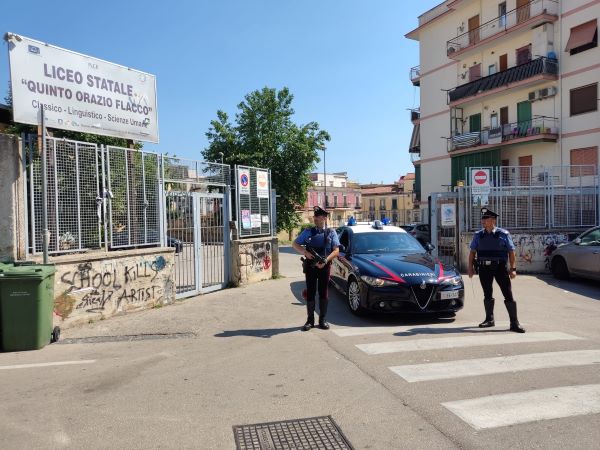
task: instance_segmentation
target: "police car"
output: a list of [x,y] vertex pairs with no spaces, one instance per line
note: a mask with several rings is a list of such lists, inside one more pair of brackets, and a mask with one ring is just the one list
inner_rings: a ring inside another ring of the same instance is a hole
[[333,285],[346,296],[349,309],[358,316],[368,310],[386,313],[435,313],[441,315],[453,315],[464,306],[464,284],[460,274],[453,266],[446,266],[429,254],[433,247],[430,243],[426,249],[412,236],[401,228],[387,225],[379,221],[366,224],[350,224],[336,229],[341,244],[339,257],[333,260],[331,271],[331,280]]

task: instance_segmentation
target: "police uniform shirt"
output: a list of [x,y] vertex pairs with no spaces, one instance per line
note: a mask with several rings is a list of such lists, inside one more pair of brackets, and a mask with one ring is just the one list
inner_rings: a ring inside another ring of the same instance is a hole
[[477,252],[477,257],[479,261],[484,261],[507,262],[509,252],[514,251],[515,247],[509,232],[501,228],[496,227],[489,233],[483,229],[474,234],[472,241],[469,248]]
[[308,228],[302,231],[295,241],[295,243],[305,246],[309,246],[315,249],[320,256],[327,257],[331,253],[333,249],[339,247],[340,245],[339,239],[335,230],[329,228],[329,236],[325,237],[325,230],[317,227],[311,227],[313,228]]

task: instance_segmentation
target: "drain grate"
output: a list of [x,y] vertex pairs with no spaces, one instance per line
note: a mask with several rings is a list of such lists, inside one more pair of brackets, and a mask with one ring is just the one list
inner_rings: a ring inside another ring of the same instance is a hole
[[193,338],[197,336],[193,333],[189,332],[187,333],[176,333],[154,334],[123,335],[117,336],[97,336],[78,338],[69,338],[58,341],[57,344],[69,344],[92,343],[119,342],[125,342],[147,340],[170,339]]
[[330,415],[320,417],[238,426],[233,427],[237,450],[278,450],[282,449],[297,450],[333,449],[338,450],[354,449]]

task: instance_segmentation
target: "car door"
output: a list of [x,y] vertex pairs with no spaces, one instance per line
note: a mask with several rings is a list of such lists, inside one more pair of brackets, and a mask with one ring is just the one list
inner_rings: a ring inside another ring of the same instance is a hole
[[[342,248],[340,248],[340,252],[337,258],[334,258],[331,265],[330,275],[330,279],[341,289],[342,284],[341,275],[340,264],[339,259],[342,254]],[[343,227],[341,227],[336,230],[341,246],[347,247],[345,243],[343,243],[347,241],[347,230]]]
[[573,254],[570,263],[570,267],[572,272],[580,275],[592,278],[600,278],[600,228],[596,228],[584,234],[580,237],[580,241],[578,245],[574,246],[572,250]]
[[349,275],[352,269],[351,258],[351,243],[353,234],[350,229],[345,229],[340,238],[340,244],[344,247],[343,252],[341,249],[338,256],[335,260],[336,270],[336,283],[341,290],[345,292],[347,289],[347,284]]

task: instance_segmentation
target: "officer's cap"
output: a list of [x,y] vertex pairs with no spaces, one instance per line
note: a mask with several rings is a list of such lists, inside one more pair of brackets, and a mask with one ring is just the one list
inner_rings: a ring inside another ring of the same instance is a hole
[[318,206],[315,206],[314,209],[314,216],[317,217],[321,216],[322,217],[327,217],[329,214],[326,210]]
[[487,208],[483,207],[485,208],[481,208],[481,219],[492,218],[497,218],[499,215],[496,213]]

